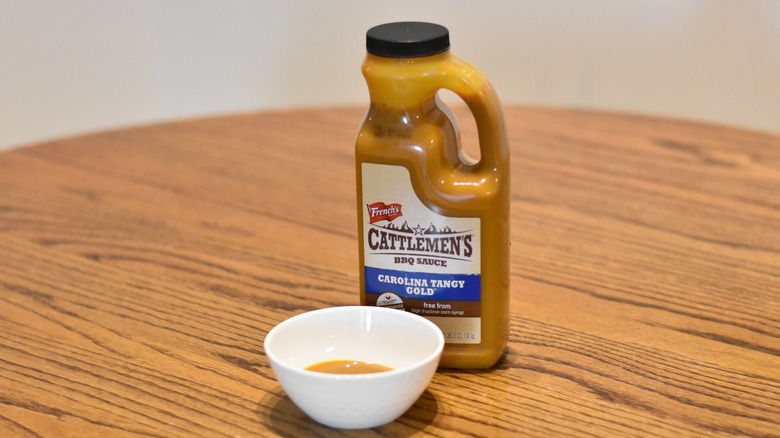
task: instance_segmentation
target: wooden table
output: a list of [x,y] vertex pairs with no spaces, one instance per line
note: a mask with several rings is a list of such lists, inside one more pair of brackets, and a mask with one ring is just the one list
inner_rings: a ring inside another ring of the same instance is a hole
[[416,433],[440,436],[780,436],[780,137],[710,125],[614,114],[544,109],[506,108],[512,153],[511,340],[505,361],[490,371],[440,371],[419,401],[399,421],[368,431],[338,431],[313,423],[286,397],[273,376],[261,346],[266,332],[285,318],[311,309],[358,303],[358,282],[353,144],[363,108],[248,114],[154,125],[78,137],[0,153],[0,437],[166,436],[405,436]]

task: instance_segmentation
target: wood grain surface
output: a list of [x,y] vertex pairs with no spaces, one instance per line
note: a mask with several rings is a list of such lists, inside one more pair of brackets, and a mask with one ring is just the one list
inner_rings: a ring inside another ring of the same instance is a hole
[[[355,194],[353,144],[364,109],[348,108],[237,115],[132,128],[62,140],[0,154],[0,437],[399,436],[780,436],[780,137],[725,127],[627,115],[530,108],[505,109],[512,152],[511,340],[505,359],[491,371],[440,370],[420,400],[399,421],[367,431],[333,430],[311,421],[287,398],[273,376],[261,346],[266,332],[279,321],[310,309],[358,303]],[[473,142],[474,130],[467,125],[463,136]]]

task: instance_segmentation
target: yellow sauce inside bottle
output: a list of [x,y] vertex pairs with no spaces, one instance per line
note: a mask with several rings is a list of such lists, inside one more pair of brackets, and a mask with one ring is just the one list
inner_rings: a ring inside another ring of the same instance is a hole
[[[363,199],[363,163],[370,163],[400,166],[407,168],[414,192],[421,202],[438,215],[457,218],[479,218],[481,250],[481,296],[479,304],[481,335],[479,343],[446,343],[440,367],[467,368],[485,368],[494,365],[501,357],[507,344],[509,320],[509,205],[510,175],[507,142],[499,102],[490,84],[470,65],[447,52],[414,58],[392,58],[368,54],[362,65],[372,102],[358,134],[356,148],[357,195],[361,298],[361,305],[374,305],[366,299],[366,280],[364,271],[366,252],[364,228],[369,226],[366,219],[366,205],[373,200]],[[465,101],[474,115],[479,134],[480,158],[476,164],[462,158],[458,134],[446,108],[435,96],[442,87],[453,91]]]

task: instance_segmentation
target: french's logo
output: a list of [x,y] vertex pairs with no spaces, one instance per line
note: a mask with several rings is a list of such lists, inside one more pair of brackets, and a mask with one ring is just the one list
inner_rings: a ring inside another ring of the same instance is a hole
[[403,215],[402,210],[402,205],[398,203],[390,204],[389,205],[382,202],[376,202],[371,204],[367,204],[369,223],[372,224],[384,220],[391,221]]

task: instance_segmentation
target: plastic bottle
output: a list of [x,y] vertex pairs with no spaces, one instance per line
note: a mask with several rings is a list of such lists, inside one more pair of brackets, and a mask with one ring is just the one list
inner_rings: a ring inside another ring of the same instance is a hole
[[[510,175],[508,150],[502,112],[496,95],[487,80],[473,66],[449,53],[449,32],[445,27],[431,23],[403,22],[376,26],[367,32],[367,53],[362,70],[368,86],[371,104],[360,129],[356,144],[356,156],[361,304],[395,307],[429,318],[441,328],[447,341],[440,365],[446,368],[488,368],[501,358],[507,343],[509,319],[509,207]],[[470,162],[462,152],[458,133],[448,110],[436,95],[441,88],[451,90],[464,100],[473,114],[478,131],[480,154],[479,162]]]

